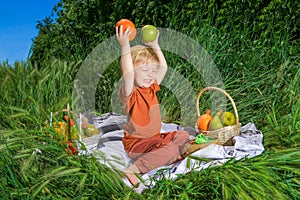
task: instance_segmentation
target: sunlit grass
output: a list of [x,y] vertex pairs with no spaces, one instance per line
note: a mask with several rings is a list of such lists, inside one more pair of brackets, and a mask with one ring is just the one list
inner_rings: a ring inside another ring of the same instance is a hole
[[[277,37],[252,41],[249,33],[245,32],[243,36],[236,34],[221,34],[207,23],[200,27],[192,29],[189,36],[198,41],[211,55],[223,78],[224,88],[234,98],[242,124],[252,121],[264,133],[264,146],[266,150],[263,154],[255,158],[237,161],[233,160],[221,166],[187,174],[179,177],[176,181],[166,180],[160,180],[153,189],[147,190],[142,194],[137,194],[123,184],[119,175],[101,164],[94,157],[84,156],[68,156],[65,151],[66,146],[55,139],[55,133],[44,124],[51,112],[59,110],[72,101],[73,80],[79,67],[82,62],[66,62],[55,60],[46,68],[40,69],[36,65],[28,63],[16,63],[13,67],[5,63],[0,64],[0,112],[1,116],[0,127],[0,196],[5,199],[133,199],[299,199],[300,193],[300,162],[299,158],[300,130],[300,79],[299,56],[295,52],[295,46],[289,43],[288,32],[281,39]],[[96,107],[100,113],[111,111],[111,94],[119,78],[115,71],[119,69],[117,60],[100,80],[97,96]],[[192,66],[184,60],[170,53],[166,53],[167,60],[172,69],[180,71],[192,87],[195,94],[206,86],[202,76],[194,72]],[[182,122],[179,101],[170,89],[162,87],[159,97],[164,113],[166,122]],[[175,87],[177,95],[186,95],[186,88],[179,84]],[[209,99],[204,99],[201,108],[205,109],[209,103]],[[190,110],[191,116],[196,115],[195,104]],[[170,73],[170,80],[177,79],[176,75]],[[188,100],[187,94],[181,101]]]

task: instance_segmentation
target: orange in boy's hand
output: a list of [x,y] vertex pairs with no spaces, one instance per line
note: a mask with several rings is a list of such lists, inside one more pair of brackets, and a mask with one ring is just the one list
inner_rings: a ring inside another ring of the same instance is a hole
[[127,19],[121,19],[121,20],[117,22],[116,26],[121,27],[119,26],[123,25],[123,32],[129,27],[130,27],[131,33],[129,37],[130,42],[131,41],[135,38],[137,31],[136,33],[136,28],[134,23],[131,21]]

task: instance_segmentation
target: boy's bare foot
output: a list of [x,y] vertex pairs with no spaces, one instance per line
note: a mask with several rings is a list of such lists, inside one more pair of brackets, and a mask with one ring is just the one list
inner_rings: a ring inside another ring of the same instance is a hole
[[128,169],[123,170],[123,172],[129,181],[133,186],[136,186],[139,182],[140,184],[140,180],[138,178],[136,174],[139,174],[140,173],[139,170],[135,164],[132,165],[127,168]]
[[123,172],[129,181],[132,185],[132,186],[136,186],[139,182],[140,183],[139,179],[138,178],[134,172],[124,171]]

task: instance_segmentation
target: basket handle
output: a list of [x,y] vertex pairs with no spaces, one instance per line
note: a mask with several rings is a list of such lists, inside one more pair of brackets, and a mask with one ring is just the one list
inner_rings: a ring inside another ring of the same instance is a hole
[[197,96],[196,104],[196,108],[198,116],[199,117],[201,115],[199,107],[199,103],[200,97],[204,92],[210,90],[214,90],[218,91],[222,93],[230,100],[233,107],[236,118],[236,123],[238,126],[239,122],[239,118],[236,106],[234,101],[232,97],[224,90],[223,89],[211,86],[204,88],[199,92],[199,94]]

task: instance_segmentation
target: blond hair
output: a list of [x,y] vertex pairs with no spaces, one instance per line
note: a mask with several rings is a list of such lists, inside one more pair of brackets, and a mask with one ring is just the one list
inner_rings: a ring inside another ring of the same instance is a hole
[[159,60],[157,56],[153,51],[153,49],[142,45],[138,45],[131,47],[131,53],[134,66],[137,61],[141,61],[150,62],[148,61],[155,62],[159,62]]

